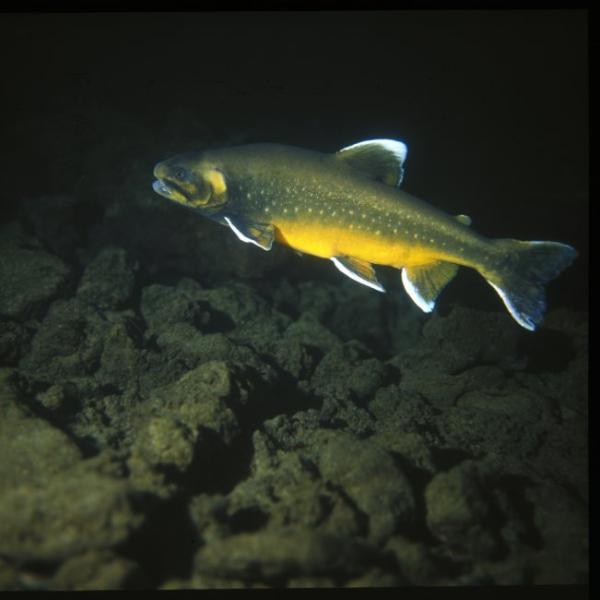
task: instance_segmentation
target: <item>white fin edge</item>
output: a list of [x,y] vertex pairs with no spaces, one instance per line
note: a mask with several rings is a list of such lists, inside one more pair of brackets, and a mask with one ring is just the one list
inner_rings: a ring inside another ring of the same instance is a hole
[[356,273],[349,269],[339,261],[336,257],[332,257],[331,259],[335,266],[344,274],[355,281],[376,290],[377,291],[385,293],[385,290],[381,284],[370,281],[361,277]]
[[268,251],[270,248],[266,248],[251,238],[242,233],[232,222],[230,218],[224,216],[224,219],[231,229],[240,240],[246,243],[251,243],[257,246],[263,250]]
[[395,155],[401,166],[404,163],[407,155],[407,146],[402,142],[396,140],[384,139],[373,139],[360,142],[354,144],[343,148],[337,152],[342,152],[366,145],[378,144]]
[[510,301],[507,295],[501,288],[490,281],[486,280],[494,289],[498,294],[502,300],[511,315],[519,325],[530,331],[534,331],[536,327],[534,323],[528,320],[525,320],[522,315],[518,313]]
[[417,306],[424,312],[428,313],[432,311],[435,306],[435,301],[427,301],[422,297],[417,289],[410,280],[407,274],[406,269],[402,269],[401,276],[402,280],[405,290],[410,297]]

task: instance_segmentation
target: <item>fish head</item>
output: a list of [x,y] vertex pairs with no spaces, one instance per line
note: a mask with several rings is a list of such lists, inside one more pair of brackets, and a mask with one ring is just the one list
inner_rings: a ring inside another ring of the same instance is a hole
[[201,154],[189,154],[179,155],[159,163],[154,167],[154,175],[156,179],[153,184],[154,191],[173,202],[183,205],[189,208],[198,209],[202,211],[213,212],[226,204],[228,200],[227,185],[224,173],[211,161],[207,159]]

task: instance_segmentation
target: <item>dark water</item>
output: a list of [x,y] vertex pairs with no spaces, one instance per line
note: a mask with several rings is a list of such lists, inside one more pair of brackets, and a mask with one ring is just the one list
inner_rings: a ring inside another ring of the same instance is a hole
[[[0,581],[1,588],[204,587],[266,584],[279,586],[582,583],[587,579],[587,513],[588,105],[587,12],[525,10],[143,14],[5,14],[0,21],[1,93],[3,151],[0,227],[0,398],[1,404]],[[470,214],[475,229],[490,237],[565,241],[579,250],[578,261],[548,286],[547,326],[530,335],[511,321],[492,289],[473,273],[463,271],[442,294],[435,314],[427,318],[408,302],[394,271],[381,269],[381,279],[391,292],[383,296],[346,280],[330,264],[277,247],[270,254],[238,242],[231,233],[175,207],[151,191],[153,164],[179,152],[249,142],[277,142],[328,152],[367,138],[401,138],[409,147],[403,188],[452,214]]]

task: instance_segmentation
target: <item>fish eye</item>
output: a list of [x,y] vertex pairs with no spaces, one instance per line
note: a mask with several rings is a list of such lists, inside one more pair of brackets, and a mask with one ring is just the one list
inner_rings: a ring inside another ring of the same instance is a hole
[[181,180],[185,180],[187,174],[185,169],[180,167],[174,170],[173,174],[176,179]]

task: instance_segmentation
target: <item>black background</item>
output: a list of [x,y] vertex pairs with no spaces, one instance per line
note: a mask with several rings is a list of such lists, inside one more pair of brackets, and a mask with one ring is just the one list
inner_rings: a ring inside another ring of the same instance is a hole
[[151,194],[152,164],[168,156],[220,140],[278,142],[327,151],[369,138],[384,137],[405,140],[409,149],[404,188],[450,213],[470,214],[475,230],[488,236],[565,241],[578,247],[580,259],[549,288],[550,301],[587,309],[588,285],[588,56],[587,12],[563,10],[440,11],[381,11],[319,11],[92,14],[4,14],[0,20],[2,139],[2,214],[9,217],[22,198],[38,194],[91,193],[99,181],[124,186],[133,161],[148,161],[147,194]]

